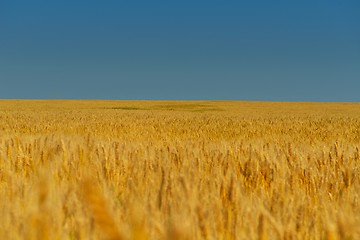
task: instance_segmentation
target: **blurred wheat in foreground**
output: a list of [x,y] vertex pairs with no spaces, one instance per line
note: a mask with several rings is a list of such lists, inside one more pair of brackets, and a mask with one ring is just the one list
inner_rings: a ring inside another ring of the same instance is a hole
[[360,174],[360,103],[287,103],[194,101],[190,102],[140,101],[10,101],[1,100],[0,108],[0,239],[130,239],[148,240],[157,239],[224,239],[360,239]]

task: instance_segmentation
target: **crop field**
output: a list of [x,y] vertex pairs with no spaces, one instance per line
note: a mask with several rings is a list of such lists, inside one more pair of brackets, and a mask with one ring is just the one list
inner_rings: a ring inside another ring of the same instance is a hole
[[0,239],[62,239],[181,240],[205,239],[212,240],[255,239],[360,239],[360,103],[293,103],[218,101],[76,101],[0,100]]

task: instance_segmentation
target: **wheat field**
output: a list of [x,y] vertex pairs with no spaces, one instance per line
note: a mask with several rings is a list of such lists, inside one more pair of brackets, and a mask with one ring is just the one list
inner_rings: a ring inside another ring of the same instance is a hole
[[248,239],[360,239],[360,149],[360,103],[290,103],[223,101],[80,101],[0,100],[0,239],[132,239],[136,240],[169,239],[212,239],[217,240]]

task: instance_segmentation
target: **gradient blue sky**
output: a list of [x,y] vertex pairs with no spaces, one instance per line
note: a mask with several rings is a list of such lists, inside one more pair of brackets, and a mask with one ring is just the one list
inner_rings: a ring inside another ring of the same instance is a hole
[[290,101],[360,101],[360,1],[356,0],[250,1],[187,1],[168,1],[63,0],[59,1],[41,0],[0,0],[0,98],[71,99],[224,99]]

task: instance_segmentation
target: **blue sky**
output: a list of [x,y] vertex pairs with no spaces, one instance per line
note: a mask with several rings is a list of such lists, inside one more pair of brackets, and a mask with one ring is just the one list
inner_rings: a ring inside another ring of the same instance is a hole
[[140,1],[90,0],[84,1],[6,0],[0,2],[0,98],[55,99],[227,99],[283,101],[360,101],[360,1],[351,0],[255,1],[186,1]]

